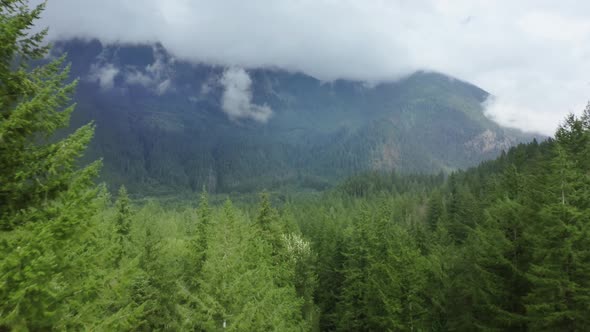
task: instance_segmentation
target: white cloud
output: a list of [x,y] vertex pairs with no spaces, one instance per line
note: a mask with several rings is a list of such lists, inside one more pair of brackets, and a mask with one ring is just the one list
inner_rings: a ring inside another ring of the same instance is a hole
[[50,26],[50,38],[96,37],[107,43],[116,41],[134,43],[159,41],[177,57],[187,60],[247,68],[273,66],[307,73],[323,80],[349,78],[371,81],[394,79],[417,69],[437,70],[474,83],[497,96],[496,103],[487,110],[498,122],[551,134],[557,121],[570,111],[579,111],[590,97],[590,2],[575,0],[433,0],[413,1],[391,0],[297,0],[208,1],[204,0],[129,0],[125,1],[55,0],[49,2],[40,24]]
[[172,89],[172,82],[171,78],[174,70],[171,67],[175,60],[166,56],[161,49],[154,47],[154,54],[155,58],[154,63],[148,65],[144,68],[139,69],[135,68],[127,69],[125,73],[125,82],[128,84],[140,85],[151,89],[160,96]]
[[155,90],[158,95],[162,95],[168,91],[170,90],[172,84],[170,79],[166,79],[158,84]]
[[223,74],[219,82],[223,86],[224,90],[222,97],[222,109],[232,120],[245,119],[251,119],[263,123],[267,122],[272,115],[272,111],[270,107],[266,105],[256,105],[252,103],[252,95],[251,86],[252,82],[246,71],[242,68],[228,68]]
[[128,72],[127,71],[125,78],[125,82],[128,84],[136,85],[140,85],[146,87],[150,87],[153,83],[153,78],[140,71],[136,70],[132,70]]
[[119,74],[120,70],[112,64],[93,64],[90,69],[89,80],[92,81],[97,82],[102,89],[109,89],[113,88],[115,77]]

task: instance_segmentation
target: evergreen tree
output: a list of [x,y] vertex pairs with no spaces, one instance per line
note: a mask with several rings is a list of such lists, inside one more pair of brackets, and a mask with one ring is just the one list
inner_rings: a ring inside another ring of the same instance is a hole
[[49,329],[67,315],[65,302],[74,300],[81,290],[67,287],[77,279],[70,255],[89,225],[85,222],[94,214],[96,206],[93,202],[97,193],[92,180],[98,173],[100,163],[96,162],[82,169],[77,169],[77,160],[83,153],[93,135],[94,128],[92,124],[81,127],[65,139],[57,140],[54,135],[57,129],[67,127],[74,106],[68,104],[77,82],[67,83],[69,68],[65,66],[63,57],[46,64],[31,68],[29,63],[42,59],[50,48],[42,45],[47,30],[34,34],[27,34],[44,9],[44,3],[30,10],[26,1],[10,0],[0,2],[0,170],[0,254],[3,258],[0,265],[0,325],[22,330]]
[[373,263],[370,270],[370,286],[373,290],[371,291],[374,305],[378,310],[373,309],[369,318],[372,330],[418,331],[427,329],[429,317],[425,299],[427,283],[427,260],[421,255],[420,251],[408,231],[398,225],[392,226],[391,237],[380,241],[387,241],[387,249],[382,253],[382,257]]
[[[458,309],[471,314],[470,319],[475,328],[484,329],[499,329],[509,331],[521,331],[526,329],[524,298],[531,287],[525,277],[530,261],[531,250],[526,235],[528,225],[535,221],[534,215],[520,202],[527,200],[523,197],[528,193],[525,189],[523,176],[519,173],[514,165],[509,165],[504,171],[499,185],[501,196],[485,210],[484,218],[472,233],[465,244],[465,260],[471,263],[471,269],[458,277],[466,279],[462,292],[464,297],[470,299],[471,303],[468,307]],[[491,200],[498,194],[492,191],[489,195]]]
[[434,190],[429,199],[428,204],[427,224],[430,230],[432,231],[436,230],[438,224],[446,222],[446,213],[444,204],[443,200],[443,196],[439,190]]
[[117,243],[115,258],[115,265],[119,267],[129,241],[131,210],[129,198],[125,187],[121,186],[119,190],[117,199],[115,203],[115,219],[114,219]]
[[130,230],[130,224],[131,212],[130,201],[125,186],[121,186],[119,190],[117,199],[115,203],[116,214],[115,218],[116,230],[117,234],[122,238],[128,237]]
[[521,204],[508,199],[497,202],[487,210],[485,219],[474,231],[466,241],[460,266],[464,269],[457,277],[461,289],[457,292],[461,295],[453,305],[452,313],[458,314],[450,320],[450,326],[471,326],[471,330],[481,330],[526,331],[526,325],[524,299],[530,287],[525,276],[530,258],[524,233],[526,222]]
[[87,182],[98,171],[98,163],[81,170],[76,169],[76,160],[84,151],[93,134],[94,128],[91,124],[82,127],[67,138],[53,143],[48,139],[60,128],[67,127],[73,107],[68,104],[77,82],[66,83],[69,67],[64,67],[64,57],[60,58],[48,64],[30,69],[28,64],[32,61],[41,59],[50,49],[46,46],[40,46],[47,30],[30,36],[26,34],[44,9],[43,3],[30,11],[24,1],[2,1],[0,15],[1,32],[0,67],[0,97],[0,167],[3,171],[0,175],[0,229],[9,230],[32,221],[31,210],[46,210],[47,205],[66,193],[73,182]]
[[568,117],[566,124],[559,129],[556,135],[555,156],[551,164],[551,172],[546,180],[546,204],[539,213],[539,221],[535,226],[530,235],[534,250],[533,263],[530,270],[529,277],[533,287],[527,298],[528,302],[527,308],[533,329],[540,331],[544,330],[579,331],[590,325],[589,311],[590,295],[590,214],[588,203],[590,196],[590,183],[586,165],[580,162],[584,158],[585,146],[577,146],[584,141],[583,121],[573,117]]
[[199,291],[198,301],[200,310],[190,319],[200,328],[206,330],[219,330],[224,328],[234,331],[252,331],[267,330],[298,331],[304,329],[308,326],[303,319],[302,314],[303,301],[297,297],[294,285],[282,285],[276,281],[282,279],[284,266],[277,266],[268,242],[258,236],[257,229],[251,227],[227,200],[223,209],[222,217],[212,224],[212,240],[208,249],[207,259],[203,267],[203,281]]
[[283,249],[284,249],[282,237],[284,230],[279,220],[279,214],[277,210],[271,206],[270,196],[267,192],[263,192],[260,196],[260,200],[258,214],[256,220],[256,225],[263,239],[271,245],[273,257],[274,255],[277,259],[281,259],[277,256],[280,255]]
[[209,245],[209,234],[212,215],[212,211],[209,205],[209,198],[207,192],[204,187],[199,199],[199,205],[197,211],[196,232],[189,232],[188,237],[188,262],[184,268],[185,280],[190,290],[194,290],[197,287],[203,265],[207,259],[207,253]]
[[145,234],[142,245],[143,249],[139,258],[139,267],[142,272],[136,275],[132,285],[132,298],[134,302],[140,304],[143,308],[139,329],[145,331],[158,330],[173,331],[179,328],[181,314],[178,311],[179,294],[175,268],[176,258],[166,254],[163,228],[170,222],[160,223],[153,219],[144,225]]
[[201,254],[199,266],[206,260],[206,253],[208,246],[208,240],[209,226],[211,222],[211,209],[209,205],[209,200],[207,192],[204,187],[200,196],[198,212],[198,217],[197,232],[198,242],[196,250]]
[[447,212],[448,212],[447,227],[449,234],[454,240],[456,244],[462,244],[467,238],[470,233],[478,222],[480,218],[481,211],[479,211],[476,200],[469,187],[461,183],[457,183],[455,176],[451,176],[449,182],[449,196]]
[[268,192],[264,192],[260,195],[260,199],[258,215],[256,220],[257,224],[264,234],[265,233],[270,238],[272,233],[276,230],[278,218],[278,213],[272,206],[270,200],[270,196]]
[[452,287],[455,283],[455,279],[452,273],[457,260],[460,258],[445,228],[445,224],[440,224],[435,231],[431,234],[426,258],[427,262],[425,295],[426,294],[424,307],[428,308],[428,316],[430,319],[430,331],[448,331],[450,316],[449,312],[452,311],[450,307],[451,303],[449,300]]
[[370,266],[368,225],[372,220],[370,212],[367,206],[363,205],[361,209],[347,233],[345,253],[345,260],[342,273],[344,278],[342,285],[342,292],[338,301],[337,316],[338,314],[337,330],[344,331],[367,331],[371,329],[368,323],[369,315],[369,272]]
[[312,325],[317,316],[317,308],[314,302],[314,297],[317,284],[317,276],[315,272],[315,266],[316,258],[311,248],[310,243],[297,234],[288,234],[283,237],[286,258],[282,268],[289,268],[293,270],[292,277],[292,283],[295,289],[297,296],[303,299],[302,314],[305,320]]

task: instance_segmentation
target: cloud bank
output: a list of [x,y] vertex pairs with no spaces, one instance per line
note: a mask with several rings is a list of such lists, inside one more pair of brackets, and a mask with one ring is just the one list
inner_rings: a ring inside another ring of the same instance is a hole
[[265,105],[260,106],[252,103],[252,95],[251,86],[252,82],[246,71],[242,68],[228,68],[223,74],[219,81],[224,89],[222,97],[222,109],[232,120],[247,119],[251,119],[258,122],[266,123],[273,113],[269,106]]
[[474,83],[493,94],[495,99],[487,103],[487,114],[502,124],[551,134],[559,121],[569,112],[582,110],[590,95],[590,2],[571,0],[554,1],[546,0],[425,0],[421,1],[385,0],[297,0],[208,1],[202,0],[101,0],[49,0],[48,6],[39,25],[49,26],[51,39],[79,37],[98,38],[103,42],[145,43],[159,41],[175,56],[186,60],[246,68],[272,66],[303,72],[324,80],[343,78],[363,80],[371,82],[395,79],[418,69],[439,71]]

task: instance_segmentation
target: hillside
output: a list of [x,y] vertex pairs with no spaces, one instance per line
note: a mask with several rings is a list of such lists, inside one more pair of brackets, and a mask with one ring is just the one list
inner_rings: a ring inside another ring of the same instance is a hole
[[307,75],[274,69],[257,69],[247,70],[189,63],[172,57],[161,45],[124,45],[104,46],[97,42],[70,41],[57,44],[53,54],[67,53],[72,65],[72,75],[81,79],[76,98],[78,105],[73,127],[92,120],[97,124],[96,136],[91,146],[89,160],[104,157],[103,178],[115,186],[125,184],[132,189],[155,193],[183,190],[199,190],[204,184],[212,191],[246,191],[287,186],[322,189],[349,175],[366,170],[395,170],[402,173],[449,171],[470,166],[494,157],[516,143],[530,140],[532,136],[501,127],[484,116],[482,105],[489,93],[473,85],[438,73],[417,72],[400,80],[370,85],[364,82],[342,80],[323,82]]

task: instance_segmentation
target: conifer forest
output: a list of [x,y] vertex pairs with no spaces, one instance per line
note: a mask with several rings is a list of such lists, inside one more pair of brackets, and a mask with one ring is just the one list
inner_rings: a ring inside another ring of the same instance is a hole
[[[69,54],[55,56],[46,38],[50,30],[34,29],[46,7],[19,0],[0,0],[0,331],[590,331],[590,105],[564,118],[552,136],[533,138],[521,136],[492,157],[466,161],[464,167],[410,166],[424,159],[407,159],[401,171],[393,167],[366,168],[361,161],[370,158],[359,153],[352,169],[330,160],[342,160],[327,149],[314,149],[319,172],[302,167],[294,177],[277,179],[283,160],[299,159],[304,150],[276,162],[273,170],[262,170],[255,180],[238,191],[211,185],[213,171],[218,178],[250,180],[249,165],[268,162],[252,155],[240,157],[240,148],[218,152],[239,156],[218,167],[194,165],[199,177],[191,183],[176,179],[175,192],[157,196],[147,182],[126,180],[115,167],[131,157],[110,145],[99,149],[101,121],[79,115],[77,87],[89,83],[72,75]],[[373,136],[359,130],[357,146],[341,145],[337,156],[352,156],[356,151],[381,150],[382,132],[368,130]],[[427,147],[415,151],[437,151],[443,147]],[[161,159],[169,166],[181,159]],[[310,187],[293,185],[307,181],[315,183]],[[159,184],[172,177],[162,174]],[[406,138],[415,144],[420,137]],[[261,105],[257,117],[265,112]]]

